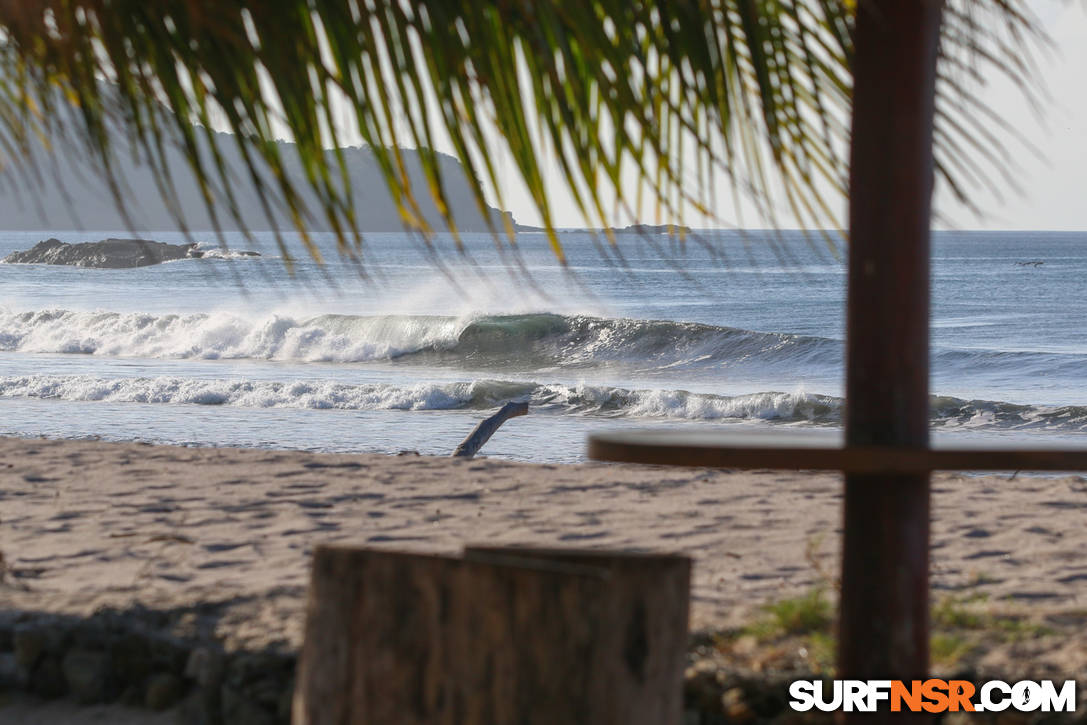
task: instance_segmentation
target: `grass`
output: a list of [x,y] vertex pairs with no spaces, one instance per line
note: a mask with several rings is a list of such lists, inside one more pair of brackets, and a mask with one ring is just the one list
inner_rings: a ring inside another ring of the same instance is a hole
[[832,634],[834,610],[823,586],[818,586],[798,596],[784,598],[770,602],[761,607],[760,615],[748,625],[725,634],[717,641],[721,648],[739,652],[750,649],[760,669],[768,662],[800,659],[814,671],[830,674],[835,660],[836,640]]
[[837,639],[828,632],[813,632],[807,636],[805,649],[806,659],[814,672],[829,675],[834,672],[837,650]]
[[982,604],[988,601],[987,595],[981,594],[973,594],[965,596],[948,596],[939,601],[932,609],[931,622],[934,629],[960,629],[975,630],[985,628],[987,616],[977,610],[970,605]]
[[986,594],[975,594],[963,597],[947,596],[935,605],[932,612],[932,625],[934,630],[966,630],[979,633],[1000,643],[1014,642],[1043,636],[1054,633],[1053,629],[1045,625],[1021,616],[995,614],[989,611],[979,610],[978,606],[989,602]]
[[966,637],[959,634],[936,632],[931,635],[930,644],[930,658],[933,663],[943,665],[953,665],[960,661],[975,648],[973,643]]
[[[834,624],[835,610],[824,586],[817,586],[798,596],[782,598],[765,604],[759,616],[746,626],[728,633],[719,640],[719,646],[735,651],[740,640],[754,640],[761,652],[752,654],[753,662],[769,652],[792,652],[814,672],[829,673],[833,671],[836,648],[836,636]],[[1033,639],[1054,633],[1053,629],[1028,617],[994,613],[988,606],[989,598],[982,593],[963,596],[947,596],[936,602],[931,611],[932,634],[930,643],[931,659],[937,665],[950,666],[959,663],[974,653],[983,651],[991,646]]]
[[829,630],[832,623],[833,611],[822,587],[817,587],[798,597],[781,599],[763,606],[764,616],[749,627],[747,633],[762,639],[793,635],[805,635]]

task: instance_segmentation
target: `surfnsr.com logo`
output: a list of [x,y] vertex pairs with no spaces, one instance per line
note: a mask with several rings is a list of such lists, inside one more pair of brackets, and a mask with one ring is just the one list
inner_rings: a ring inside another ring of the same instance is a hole
[[937,713],[948,712],[998,712],[1008,710],[1023,712],[1076,712],[1076,681],[1069,680],[1059,684],[1052,680],[1007,682],[993,679],[978,686],[967,680],[928,679],[911,681],[891,680],[798,680],[791,683],[789,690],[791,709],[804,712],[814,709],[827,712],[837,711],[852,712],[900,711]]

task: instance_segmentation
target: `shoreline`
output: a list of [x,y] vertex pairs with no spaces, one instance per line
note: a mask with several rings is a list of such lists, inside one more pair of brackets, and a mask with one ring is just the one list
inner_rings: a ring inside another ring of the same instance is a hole
[[[310,551],[319,543],[351,544],[448,554],[474,543],[683,552],[693,557],[692,631],[735,631],[759,616],[765,604],[821,588],[833,596],[838,566],[841,482],[838,475],[782,472],[736,472],[608,464],[538,464],[412,456],[324,454],[256,449],[196,448],[96,441],[0,438],[0,553],[4,554],[0,607],[6,613],[0,650],[12,652],[14,632],[48,620],[67,620],[77,629],[101,610],[142,614],[151,627],[193,641],[211,642],[224,651],[289,656],[300,644]],[[1023,656],[1051,672],[1063,662],[1077,668],[1070,676],[1087,671],[1081,632],[1087,606],[1087,565],[1080,554],[1087,546],[1087,486],[1078,478],[1006,478],[940,474],[934,477],[932,576],[934,601],[956,596],[986,602],[987,608],[1045,620],[1064,635],[1033,651],[1014,641],[987,654],[991,667],[1020,667]]]

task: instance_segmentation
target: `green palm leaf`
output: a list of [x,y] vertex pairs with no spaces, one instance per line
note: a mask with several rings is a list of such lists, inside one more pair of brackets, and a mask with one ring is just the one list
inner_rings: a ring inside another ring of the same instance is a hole
[[[714,218],[714,177],[721,175],[770,220],[781,218],[773,200],[784,197],[794,218],[805,227],[839,226],[836,215],[846,183],[853,3],[846,0],[470,0],[292,0],[253,2],[232,0],[27,0],[0,4],[0,153],[9,169],[22,173],[36,164],[33,146],[67,144],[94,158],[120,204],[124,198],[113,172],[118,154],[131,153],[151,167],[167,201],[174,195],[166,148],[180,146],[213,218],[244,224],[231,189],[239,174],[256,188],[263,208],[287,210],[311,256],[320,256],[306,233],[307,221],[318,213],[337,233],[343,253],[355,255],[361,243],[342,156],[338,118],[346,108],[359,137],[371,148],[406,227],[430,233],[419,199],[429,197],[456,232],[436,149],[441,138],[467,170],[476,202],[487,220],[487,188],[503,203],[497,157],[508,156],[530,193],[559,260],[564,260],[542,158],[552,157],[579,210],[591,225],[605,225],[613,202],[642,219],[645,187],[659,200],[654,215],[676,220],[692,212]],[[1030,90],[1036,76],[1028,51],[1043,39],[1023,0],[957,0],[946,14],[937,153],[939,170],[962,200],[970,201],[970,187],[1013,176],[1005,144],[1011,134],[971,89],[993,69]],[[303,179],[291,178],[275,138],[286,133],[295,143]],[[411,181],[399,148],[418,148],[425,188]],[[227,169],[219,144],[236,143],[246,168]],[[115,149],[110,130],[122,129],[132,146]],[[318,208],[307,208],[299,182],[309,188]]]

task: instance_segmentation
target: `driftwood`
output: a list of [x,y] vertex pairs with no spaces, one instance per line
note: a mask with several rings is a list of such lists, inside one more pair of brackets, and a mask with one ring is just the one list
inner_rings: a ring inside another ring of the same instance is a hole
[[528,402],[507,402],[493,415],[482,421],[473,431],[457,448],[451,456],[472,458],[503,423],[510,418],[526,415],[528,411]]
[[292,722],[301,725],[559,725],[678,725],[681,721],[689,602],[690,560],[681,556],[514,549],[468,549],[462,558],[324,546],[315,551],[303,649],[300,657]]

